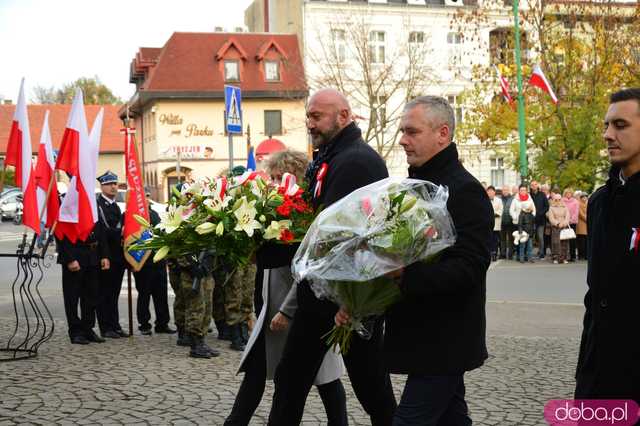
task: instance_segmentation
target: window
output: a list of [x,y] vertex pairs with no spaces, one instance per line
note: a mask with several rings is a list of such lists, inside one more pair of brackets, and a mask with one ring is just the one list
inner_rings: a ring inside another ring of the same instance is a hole
[[454,111],[455,115],[456,125],[462,122],[463,118],[463,109],[461,105],[458,105],[458,96],[456,95],[448,95],[447,98],[448,101],[452,107]]
[[280,81],[279,66],[279,65],[278,61],[265,61],[265,76],[267,81]]
[[336,63],[341,63],[345,62],[346,58],[346,43],[345,30],[335,29],[330,32],[331,33],[334,46],[335,52],[334,52]]
[[369,36],[369,47],[370,63],[385,63],[385,32],[379,31],[372,31]]
[[264,110],[264,123],[265,135],[270,137],[274,135],[282,135],[282,110]]
[[461,44],[462,42],[462,34],[454,32],[449,32],[447,35],[447,43],[450,44]]
[[225,81],[240,81],[239,74],[239,65],[238,61],[234,60],[224,60],[224,67]]
[[409,35],[409,43],[424,43],[424,32],[410,32]]
[[500,187],[504,186],[504,176],[505,172],[504,167],[504,158],[500,157],[495,157],[490,159],[491,179],[491,184],[495,187]]

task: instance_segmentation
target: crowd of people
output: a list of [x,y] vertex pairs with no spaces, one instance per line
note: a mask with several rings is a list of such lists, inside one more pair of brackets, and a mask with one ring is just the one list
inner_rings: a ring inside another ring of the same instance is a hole
[[[456,230],[456,242],[431,263],[417,262],[391,274],[404,298],[376,320],[368,339],[355,335],[348,355],[332,352],[322,338],[334,325],[348,325],[351,313],[329,301],[318,299],[306,282],[293,283],[290,266],[297,247],[266,243],[257,253],[254,265],[229,271],[216,259],[178,259],[168,262],[169,280],[175,294],[174,313],[179,345],[189,345],[192,357],[209,358],[220,354],[204,342],[213,317],[220,338],[229,339],[233,349],[244,351],[239,370],[245,373],[225,425],[247,425],[262,398],[266,380],[273,380],[275,387],[269,418],[269,425],[299,425],[309,391],[315,384],[321,397],[329,425],[348,425],[346,396],[341,377],[346,369],[356,397],[374,425],[471,425],[465,397],[464,373],[481,367],[488,357],[486,342],[486,273],[493,258],[533,261],[533,241],[538,248],[537,257],[544,260],[549,250],[554,264],[589,258],[584,326],[577,372],[576,398],[629,398],[640,402],[640,343],[630,337],[635,331],[635,310],[640,293],[635,277],[640,261],[640,89],[630,89],[613,94],[605,122],[605,136],[612,165],[609,181],[591,197],[568,188],[563,191],[535,182],[515,188],[485,188],[461,165],[453,138],[456,114],[446,99],[429,95],[416,98],[405,106],[400,125],[402,145],[409,165],[409,176],[449,187],[447,206]],[[364,141],[344,94],[325,88],[308,99],[307,126],[317,153],[309,165],[304,154],[285,150],[269,159],[267,171],[276,183],[285,171],[305,179],[313,207],[329,206],[356,189],[388,176],[382,158]],[[109,191],[114,177],[102,176],[101,220],[86,242],[59,241],[59,260],[63,269],[63,288],[72,344],[104,341],[93,330],[96,311],[102,337],[113,338],[127,336],[118,323],[117,297],[124,267],[120,262],[121,242],[116,240],[120,217]],[[148,299],[153,296],[156,309],[155,332],[170,333],[166,304],[166,266],[161,263],[148,265],[149,271],[139,279],[138,318],[141,334],[151,334]],[[389,374],[408,376],[399,403],[395,398]],[[252,325],[253,307],[260,320]],[[78,300],[83,314],[77,318]]]
[[[543,260],[549,257],[554,264],[564,264],[587,259],[587,206],[589,197],[587,193],[569,188],[563,190],[552,188],[547,184],[540,185],[535,179],[529,185],[507,186],[497,189],[493,186],[485,187],[493,207],[495,222],[492,243],[492,260],[504,259],[525,262],[534,262],[535,258]],[[537,247],[537,254],[533,254],[533,247]]]

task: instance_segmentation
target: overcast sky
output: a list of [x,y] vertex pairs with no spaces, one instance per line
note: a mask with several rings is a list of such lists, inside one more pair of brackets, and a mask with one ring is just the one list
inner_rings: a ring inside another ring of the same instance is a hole
[[118,96],[126,100],[134,93],[134,86],[129,83],[129,65],[139,47],[162,47],[174,31],[209,32],[219,25],[231,31],[238,26],[244,26],[244,11],[252,0],[8,0],[0,0],[0,97],[16,101],[21,77],[26,78],[27,99],[30,104],[33,95],[32,88],[37,85],[59,87],[80,77],[91,77],[96,76]]

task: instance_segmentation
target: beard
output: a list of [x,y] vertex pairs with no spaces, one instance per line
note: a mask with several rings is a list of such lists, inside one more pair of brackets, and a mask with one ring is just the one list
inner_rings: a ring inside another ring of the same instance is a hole
[[309,132],[312,138],[312,145],[314,149],[317,149],[324,145],[328,143],[338,134],[341,129],[338,124],[336,119],[333,123],[331,128],[325,131],[315,129]]

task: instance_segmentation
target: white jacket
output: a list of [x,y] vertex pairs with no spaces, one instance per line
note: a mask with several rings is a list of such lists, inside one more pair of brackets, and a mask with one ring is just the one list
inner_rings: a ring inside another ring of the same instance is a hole
[[518,193],[514,197],[510,207],[510,211],[509,212],[512,219],[514,225],[517,225],[521,211],[531,212],[535,217],[536,213],[535,205],[530,195],[528,195],[527,201],[521,201]]
[[503,212],[503,201],[498,197],[494,197],[491,201],[493,207],[495,223],[494,227],[494,231],[500,231],[501,229],[501,220]]

